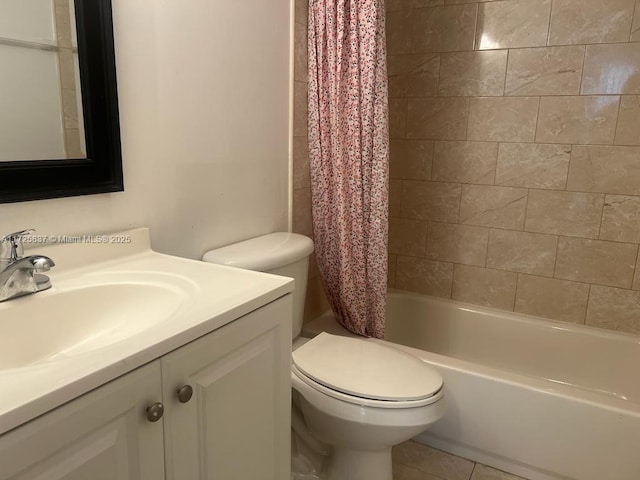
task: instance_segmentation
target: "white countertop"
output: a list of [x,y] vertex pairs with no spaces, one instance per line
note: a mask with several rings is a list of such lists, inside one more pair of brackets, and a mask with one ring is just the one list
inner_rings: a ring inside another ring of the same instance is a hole
[[[90,284],[93,277],[110,277],[117,281],[126,280],[128,274],[151,272],[156,276],[168,276],[180,284],[180,289],[189,293],[168,321],[163,321],[149,329],[126,339],[101,348],[18,368],[0,370],[0,435],[13,428],[159,357],[293,291],[294,284],[292,279],[160,254],[150,250],[148,229],[137,229],[117,234],[129,239],[126,243],[69,243],[31,249],[24,254],[43,254],[53,259],[57,265],[48,274],[54,286],[49,290],[0,303],[0,323],[8,317],[7,312],[19,302],[35,302],[47,295],[56,295],[57,288]],[[86,321],[91,322],[92,312],[87,308]]]

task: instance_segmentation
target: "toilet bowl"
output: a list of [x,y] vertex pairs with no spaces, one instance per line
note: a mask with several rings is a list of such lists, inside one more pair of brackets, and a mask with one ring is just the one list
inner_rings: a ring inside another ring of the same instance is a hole
[[388,346],[370,340],[337,336],[323,333],[293,351],[292,386],[299,394],[303,414],[310,431],[320,440],[334,447],[328,466],[327,479],[338,480],[349,479],[392,480],[391,447],[422,432],[443,416],[445,409],[442,387],[442,379],[436,371],[417,358]]
[[314,250],[310,239],[301,235],[286,233],[275,233],[207,252],[203,257],[205,261],[293,277],[295,281],[292,361],[291,380],[305,423],[305,436],[313,436],[319,445],[328,444],[330,452],[324,472],[314,472],[315,477],[330,480],[392,480],[391,450],[393,446],[409,439],[423,431],[443,416],[446,408],[442,378],[435,369],[412,355],[371,339],[338,336],[322,333],[312,339],[300,339],[309,254]]

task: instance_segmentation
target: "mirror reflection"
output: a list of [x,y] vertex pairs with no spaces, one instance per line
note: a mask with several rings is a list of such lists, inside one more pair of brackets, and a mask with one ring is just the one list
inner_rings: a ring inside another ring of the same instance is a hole
[[86,158],[86,151],[79,74],[74,0],[0,0],[0,162],[27,160],[72,159]]

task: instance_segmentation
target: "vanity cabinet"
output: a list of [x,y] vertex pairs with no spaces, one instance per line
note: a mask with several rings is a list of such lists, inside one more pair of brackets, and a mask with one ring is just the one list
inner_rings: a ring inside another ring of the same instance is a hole
[[158,401],[162,394],[160,381],[161,369],[160,361],[156,360],[16,429],[0,437],[0,480],[156,480],[164,478],[163,451],[163,431],[162,422],[151,423],[146,418],[146,407]]
[[[164,418],[167,480],[209,479],[214,480],[281,480],[290,478],[290,394],[291,323],[282,319],[291,319],[291,305],[287,297],[286,307],[281,299],[210,334],[162,357],[163,395],[168,413]],[[193,397],[185,403],[180,403],[178,390],[187,385],[193,389]]]
[[[290,432],[290,391],[291,297],[287,295],[82,396],[0,437],[0,480],[201,480],[244,480],[252,478],[275,480],[289,478]],[[164,413],[158,421],[149,421],[147,408],[159,402],[163,403]]]

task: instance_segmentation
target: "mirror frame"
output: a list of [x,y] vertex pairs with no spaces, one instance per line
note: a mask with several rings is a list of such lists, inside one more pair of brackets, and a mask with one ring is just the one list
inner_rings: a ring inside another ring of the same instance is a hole
[[78,52],[87,159],[60,159],[0,162],[0,203],[4,203],[124,191],[117,91],[115,56],[111,0],[75,0],[75,8],[78,43]]

